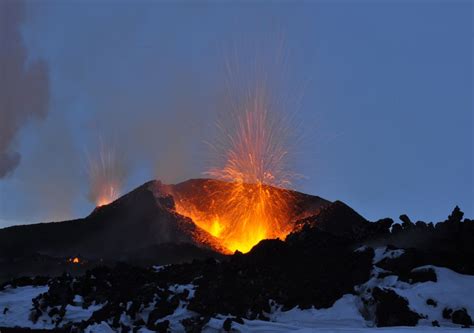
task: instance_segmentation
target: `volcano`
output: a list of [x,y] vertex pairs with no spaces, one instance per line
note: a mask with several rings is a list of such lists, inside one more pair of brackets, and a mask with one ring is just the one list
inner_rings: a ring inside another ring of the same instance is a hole
[[[227,191],[233,184],[217,180],[207,179],[192,179],[175,185],[164,184],[159,181],[150,181],[107,205],[96,207],[90,215],[84,218],[67,221],[15,226],[0,230],[0,272],[9,272],[8,278],[24,274],[48,274],[50,269],[63,269],[58,267],[57,262],[63,259],[79,257],[86,263],[125,261],[147,264],[165,264],[176,263],[196,258],[209,257],[219,257],[230,252],[219,239],[195,223],[192,219],[177,212],[176,203],[191,205],[202,211],[207,211],[218,198],[221,193]],[[268,186],[267,191],[272,191],[278,194],[284,192],[292,196],[291,219],[287,222],[296,227],[298,220],[315,215],[331,202],[319,197]]]

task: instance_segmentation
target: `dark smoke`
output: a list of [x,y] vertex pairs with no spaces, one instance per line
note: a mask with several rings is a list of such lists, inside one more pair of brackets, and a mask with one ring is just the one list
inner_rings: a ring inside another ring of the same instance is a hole
[[20,28],[24,18],[24,4],[20,1],[0,1],[0,178],[6,177],[20,164],[21,154],[13,149],[12,144],[19,131],[29,120],[37,118],[44,118],[48,112],[49,102],[49,73],[46,63],[40,60],[32,61],[28,58],[27,50],[22,39]]

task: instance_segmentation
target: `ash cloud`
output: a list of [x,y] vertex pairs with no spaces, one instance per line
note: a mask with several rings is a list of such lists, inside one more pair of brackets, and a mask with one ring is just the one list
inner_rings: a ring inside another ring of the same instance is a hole
[[0,1],[0,121],[0,179],[5,177],[12,173],[20,163],[22,155],[13,148],[15,138],[23,126],[30,120],[44,118],[47,114],[49,106],[49,73],[47,65],[44,61],[38,60],[31,61],[28,56],[28,52],[22,38],[20,29],[23,22],[25,13],[24,4],[20,1]]

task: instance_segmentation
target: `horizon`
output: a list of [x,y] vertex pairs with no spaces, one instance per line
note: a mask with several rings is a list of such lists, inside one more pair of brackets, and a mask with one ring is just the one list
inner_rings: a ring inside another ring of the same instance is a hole
[[[0,229],[9,227],[18,226],[41,223],[51,223],[66,222],[71,220],[82,219],[87,218],[87,216],[100,206],[94,206],[91,211],[81,216],[73,216],[72,218],[65,220],[39,221],[30,221],[26,222],[16,221],[12,221],[4,220],[0,219]],[[402,220],[399,217],[405,213],[402,213],[396,217],[382,216],[376,219],[372,220],[359,213],[354,207],[352,207],[345,202],[341,200],[336,199],[336,200],[328,200],[333,202],[338,201],[342,202],[347,205],[355,211],[365,218],[370,222],[378,222],[376,221],[386,218],[390,218],[394,220],[394,224],[403,224]],[[408,215],[409,218],[414,222],[421,221],[427,223],[431,222],[435,224],[440,223],[446,221],[448,217],[457,206],[464,214],[464,218],[470,219],[473,217],[468,215],[464,212],[463,208],[456,205],[453,209],[446,214],[446,216],[437,220],[430,221],[424,220],[414,220]],[[200,177],[195,177],[173,183],[162,183],[166,185],[175,185],[187,182],[193,180],[214,180],[222,182],[233,183],[229,181],[220,180],[212,178]],[[158,179],[151,179],[133,188],[129,191],[120,195],[116,199],[106,205],[111,204],[116,201],[120,199],[124,196],[148,183],[153,182],[162,182]],[[327,201],[328,199],[320,196],[316,194],[301,192],[301,191],[289,189],[291,191],[313,196],[319,197]],[[271,184],[266,186],[272,186]],[[6,226],[2,226],[3,223]]]

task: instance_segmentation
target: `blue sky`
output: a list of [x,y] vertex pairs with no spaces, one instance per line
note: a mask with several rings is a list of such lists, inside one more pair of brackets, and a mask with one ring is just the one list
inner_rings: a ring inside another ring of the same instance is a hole
[[333,200],[340,199],[371,220],[406,213],[414,220],[438,221],[444,219],[457,203],[472,218],[474,212],[472,15],[473,10],[471,1],[285,1],[236,2],[90,1],[44,1],[26,2],[26,14],[21,29],[31,59],[43,59],[48,63],[51,83],[49,112],[45,119],[28,123],[18,134],[13,144],[22,154],[21,164],[8,178],[0,179],[0,226],[85,216],[94,208],[87,198],[87,178],[84,171],[84,152],[94,146],[99,136],[109,138],[119,153],[126,155],[129,165],[127,191],[154,177],[174,182],[200,176],[205,167],[205,140],[221,95],[227,57],[235,51],[243,67],[258,50],[263,65],[272,62],[273,47],[282,37],[287,54],[282,85],[288,95],[303,93],[304,97],[297,114],[303,139],[295,163],[306,178],[296,184],[299,190]]

